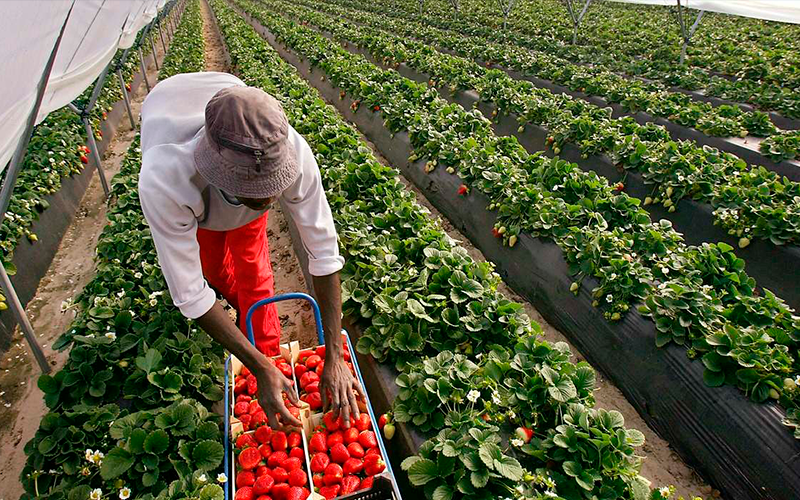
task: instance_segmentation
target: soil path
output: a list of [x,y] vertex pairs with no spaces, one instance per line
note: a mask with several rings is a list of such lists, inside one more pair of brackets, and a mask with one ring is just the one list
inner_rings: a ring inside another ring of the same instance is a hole
[[[106,205],[99,177],[95,174],[89,185],[73,220],[64,236],[47,273],[40,283],[35,296],[26,309],[39,341],[54,371],[58,370],[67,359],[69,353],[53,351],[50,346],[68,327],[74,318],[74,311],[61,312],[61,303],[75,296],[94,275],[94,251],[99,236],[106,223]],[[35,434],[42,416],[47,412],[41,392],[35,384],[40,373],[21,334],[17,329],[11,348],[4,354],[0,363],[0,500],[16,500],[24,492],[18,478],[25,462],[24,445]],[[115,135],[102,160],[107,179],[111,179],[119,170],[125,153],[135,135],[125,114],[121,119]],[[148,91],[143,82],[136,93],[130,97],[133,115],[138,118],[142,103]],[[147,72],[149,81],[156,82],[158,72],[152,62]],[[163,56],[163,50],[160,44],[156,44],[159,61]]]

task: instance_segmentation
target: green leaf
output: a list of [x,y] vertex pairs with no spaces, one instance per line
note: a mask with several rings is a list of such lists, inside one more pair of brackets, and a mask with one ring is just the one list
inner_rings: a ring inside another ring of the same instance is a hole
[[458,327],[459,325],[460,317],[457,308],[447,308],[442,311],[441,316],[443,321],[447,324],[454,327]]
[[216,484],[208,484],[202,488],[199,493],[199,500],[224,500],[224,490],[220,485]]
[[100,319],[104,319],[113,318],[115,315],[114,311],[110,307],[104,306],[94,307],[90,308],[88,312],[90,316]]
[[492,468],[494,467],[494,461],[499,459],[503,456],[501,451],[499,447],[495,443],[489,442],[481,443],[478,453],[481,460],[487,467]]
[[548,391],[552,398],[559,402],[563,403],[577,397],[577,391],[571,379],[563,377],[555,384],[548,387]]
[[410,467],[417,461],[422,459],[422,457],[415,455],[408,457],[401,462],[401,469],[405,471],[409,470]]
[[162,356],[158,350],[154,349],[148,349],[144,357],[136,357],[136,363],[137,367],[146,373],[149,373],[158,369],[158,366],[162,359]]
[[447,485],[439,485],[434,491],[432,496],[432,500],[451,500],[455,492],[453,486]]
[[583,470],[582,466],[578,462],[572,461],[565,461],[562,465],[564,471],[568,476],[575,477],[579,476]]
[[645,442],[645,438],[644,434],[640,431],[636,429],[626,429],[626,440],[630,446],[637,447],[643,446]]
[[426,459],[420,459],[411,464],[408,470],[409,481],[415,486],[420,486],[424,485],[438,477],[438,467],[432,460]]
[[38,378],[37,383],[38,388],[45,394],[57,394],[60,388],[60,384],[53,377],[49,375],[43,374]]
[[494,459],[494,469],[501,475],[513,481],[518,481],[522,479],[524,471],[519,462],[513,457],[503,455],[500,459]]
[[217,441],[209,440],[205,440],[198,443],[194,448],[192,454],[192,458],[197,468],[203,470],[212,470],[218,467],[222,462],[224,455],[224,450],[222,445]]
[[725,373],[720,371],[712,371],[709,369],[705,369],[703,373],[703,379],[706,385],[710,387],[717,387],[722,386],[725,382]]
[[58,441],[52,436],[47,436],[41,440],[38,444],[37,448],[40,453],[44,455],[48,455],[52,451],[53,451]]
[[169,445],[169,436],[165,430],[158,429],[149,433],[144,442],[144,449],[146,452],[158,455],[166,451]]
[[101,467],[101,476],[107,480],[113,479],[125,473],[134,463],[133,456],[126,450],[119,447],[114,447],[103,459]]
[[470,476],[470,480],[472,484],[475,488],[482,488],[486,486],[488,482],[490,473],[488,469],[484,468],[478,471],[472,472]]
[[147,436],[147,432],[141,428],[137,428],[132,431],[129,440],[129,448],[132,453],[137,454],[144,452],[144,443]]
[[158,477],[158,470],[157,470],[150,472],[145,472],[142,476],[142,482],[145,487],[150,487],[157,483]]

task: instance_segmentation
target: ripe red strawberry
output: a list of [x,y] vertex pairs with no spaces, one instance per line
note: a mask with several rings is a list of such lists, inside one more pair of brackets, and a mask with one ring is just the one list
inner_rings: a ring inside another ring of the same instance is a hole
[[362,458],[366,455],[364,449],[359,442],[352,442],[347,447],[348,451],[351,457],[358,458]]
[[292,370],[291,366],[285,363],[281,364],[279,364],[278,367],[285,377],[291,379],[292,377]]
[[306,351],[301,351],[298,356],[298,362],[304,362],[305,359],[310,356],[314,354],[314,350],[304,350]]
[[321,474],[313,474],[312,481],[314,486],[318,488],[320,488],[324,486],[323,475]]
[[293,448],[300,446],[300,445],[302,438],[299,432],[291,432],[287,437],[287,443],[288,447]]
[[312,370],[316,368],[322,360],[322,358],[318,355],[315,354],[310,356],[306,359],[305,364],[308,369],[312,369]]
[[468,187],[462,184],[458,189],[458,194],[462,196],[465,196],[468,192]]
[[337,484],[321,487],[319,490],[319,494],[325,497],[326,500],[330,500],[335,498],[338,496],[341,489],[341,485]]
[[269,475],[263,475],[256,480],[253,486],[253,495],[263,495],[269,493],[275,483],[273,477]]
[[333,445],[344,443],[343,435],[339,430],[328,435],[326,439],[326,444],[328,449],[332,449]]
[[364,431],[359,434],[358,442],[366,449],[372,448],[377,446],[377,442],[376,437],[373,431]]
[[496,227],[493,227],[491,231],[492,235],[496,238],[498,238],[502,236]]
[[264,444],[260,445],[258,448],[261,455],[264,459],[268,459],[271,454],[272,454],[272,450],[269,444]]
[[531,440],[534,434],[533,430],[525,427],[518,427],[515,431],[516,437],[522,440],[527,443]]
[[299,459],[303,461],[305,457],[303,449],[299,447],[295,447],[297,448],[292,448],[289,454],[290,457],[294,457]]
[[299,468],[293,470],[289,472],[289,476],[288,481],[291,486],[305,486],[307,483],[307,476],[305,471]]
[[303,462],[298,458],[294,457],[290,457],[285,460],[281,466],[286,470],[290,472],[294,470],[301,469]]
[[297,363],[294,368],[295,374],[298,378],[302,377],[303,374],[307,372],[307,368],[304,364],[300,363]]
[[260,411],[261,411],[261,409],[260,405],[257,400],[253,399],[248,405],[248,410],[247,410],[250,415],[254,415]]
[[251,419],[252,421],[252,416],[248,414],[245,414],[238,418],[242,424],[245,431],[249,430]]
[[244,402],[240,402],[235,404],[234,409],[234,416],[239,417],[244,414],[248,413],[249,407],[249,403]]
[[245,366],[242,366],[239,375],[245,377],[249,376],[251,373],[249,369]]
[[303,500],[307,499],[310,493],[306,488],[297,486],[295,486],[290,489],[285,498],[285,500]]
[[234,389],[234,393],[238,395],[243,394],[241,393],[246,393],[247,381],[246,379],[240,379],[236,381]]
[[376,105],[373,107],[373,111],[376,112],[380,110],[381,109],[379,105]]
[[287,483],[276,483],[273,487],[271,491],[271,495],[274,500],[285,500],[291,488],[291,486]]
[[88,157],[84,155],[81,155],[80,158],[81,163],[86,164],[88,164]]
[[251,374],[247,379],[247,393],[252,396],[256,394],[257,390],[257,381],[255,377]]
[[[320,392],[318,391],[314,392],[310,392],[306,399],[306,401],[309,405],[312,411],[318,410],[322,408],[323,404]],[[314,385],[313,383],[309,385]]]
[[389,420],[388,414],[382,414],[379,418],[379,422],[378,422],[380,431],[381,429],[382,431],[385,425]]
[[323,475],[323,480],[326,485],[330,485],[334,484],[341,483],[343,476],[343,472],[342,467],[338,464],[334,463],[330,463],[326,468]]
[[624,190],[624,185],[621,181],[614,186],[614,189],[618,192]]
[[283,467],[275,467],[270,473],[276,483],[283,483],[288,481],[289,473]]
[[324,358],[326,353],[326,346],[322,345],[315,348],[314,353],[322,358]]
[[376,446],[375,448],[371,448],[366,451],[365,456],[375,455],[376,456],[381,457],[380,451]]
[[357,490],[360,485],[361,481],[355,475],[349,475],[344,477],[342,481],[342,487],[341,494],[344,495],[351,493]]
[[339,464],[344,464],[350,457],[349,453],[347,449],[343,443],[336,443],[330,450],[330,456],[332,461]]
[[326,436],[321,433],[314,433],[309,443],[309,450],[312,452],[323,452],[327,451]]
[[252,399],[249,395],[245,394],[239,394],[236,398],[236,403],[244,402],[245,403],[249,403]]
[[299,381],[301,389],[305,389],[305,387],[314,382],[319,382],[320,379],[316,372],[310,371],[303,374]]
[[265,465],[259,465],[256,470],[255,477],[258,478],[268,474],[269,470]]
[[324,452],[321,452],[314,454],[311,460],[310,465],[312,472],[324,472],[327,467],[330,463],[330,459],[328,455]]
[[280,466],[288,457],[285,451],[275,451],[267,458],[267,465],[272,468]]
[[286,450],[288,445],[286,433],[282,431],[277,431],[272,434],[271,439],[271,446],[274,451]]
[[385,470],[386,466],[382,459],[379,455],[368,455],[364,458],[364,471],[366,475],[375,475],[380,473]]
[[360,485],[358,489],[361,490],[369,489],[373,487],[374,477],[375,476],[368,476],[362,480]]
[[247,447],[256,447],[259,445],[254,438],[253,434],[243,433],[238,436],[236,440],[236,447],[241,449]]
[[243,471],[239,471],[236,476],[236,485],[237,489],[247,486],[252,486],[255,481],[255,476],[253,472],[245,470]]
[[267,424],[267,419],[266,415],[264,411],[259,409],[256,413],[252,415],[250,422],[250,427],[255,428],[259,426],[263,426]]
[[368,413],[361,412],[359,416],[359,419],[355,421],[355,427],[359,432],[369,430],[371,425],[371,421]]
[[253,492],[251,487],[247,486],[237,490],[235,496],[235,500],[253,500]]
[[252,470],[258,465],[261,460],[261,455],[257,448],[253,447],[247,447],[239,453],[238,461],[241,467],[246,470]]
[[316,374],[321,377],[323,375],[324,371],[324,360],[317,365],[317,366],[315,370]]
[[355,427],[351,427],[343,432],[343,440],[344,444],[348,445],[351,443],[358,441],[359,435],[359,430]]
[[319,387],[319,382],[312,382],[307,385],[304,389],[307,393],[311,394],[312,393],[318,393],[320,392]]
[[262,426],[257,428],[254,434],[256,440],[260,443],[269,443],[272,435],[272,430],[267,426]]
[[344,462],[343,467],[343,474],[358,474],[363,468],[363,460],[356,458],[349,458]]

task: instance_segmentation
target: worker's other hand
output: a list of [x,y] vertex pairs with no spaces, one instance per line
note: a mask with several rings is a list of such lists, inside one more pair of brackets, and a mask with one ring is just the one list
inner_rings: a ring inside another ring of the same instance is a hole
[[267,416],[270,427],[275,430],[280,428],[276,414],[280,414],[284,425],[301,427],[301,422],[291,414],[285,404],[281,393],[285,392],[293,405],[299,406],[299,401],[294,391],[293,382],[285,377],[278,368],[271,363],[267,363],[263,368],[253,372],[257,378],[258,401]]
[[323,408],[325,412],[332,410],[335,418],[341,415],[345,428],[350,428],[350,418],[358,419],[360,413],[356,397],[356,393],[364,399],[364,393],[358,381],[350,371],[346,363],[341,356],[336,356],[331,359],[326,356],[320,390],[323,397]]

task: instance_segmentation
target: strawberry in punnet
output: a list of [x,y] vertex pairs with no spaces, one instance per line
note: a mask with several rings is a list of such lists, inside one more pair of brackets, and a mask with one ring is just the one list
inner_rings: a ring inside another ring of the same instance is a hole
[[334,417],[333,412],[329,412],[323,415],[323,423],[326,428],[329,432],[333,432],[339,430],[339,424],[341,420]]
[[293,486],[287,493],[283,500],[305,500],[311,492],[302,487],[297,486]]
[[358,458],[363,458],[365,455],[365,451],[361,444],[357,442],[353,442],[347,446],[347,450],[351,457]]
[[359,434],[359,438],[358,440],[361,445],[366,449],[377,447],[377,440],[375,435],[373,431],[364,431]]
[[273,477],[269,475],[263,475],[256,480],[252,487],[254,495],[264,495],[270,492],[275,483]]
[[276,483],[273,487],[271,492],[271,496],[272,496],[274,500],[285,500],[288,494],[292,487],[289,484],[284,482],[285,483]]
[[260,443],[269,443],[271,438],[272,432],[271,428],[267,426],[261,426],[256,429],[254,435],[255,439]]
[[354,475],[360,473],[362,470],[364,465],[362,460],[357,458],[349,458],[344,462],[342,467],[344,474],[352,474]]
[[285,460],[281,466],[283,468],[289,472],[296,470],[302,469],[303,462],[299,458],[295,457],[290,457]]
[[248,486],[237,490],[235,496],[235,500],[253,500],[253,494],[252,487]]
[[282,467],[276,467],[268,473],[272,476],[276,483],[285,483],[288,481],[289,473]]
[[328,455],[323,452],[319,452],[312,457],[310,465],[312,472],[320,473],[324,472],[330,463],[330,459]]
[[379,454],[368,454],[364,460],[364,472],[370,476],[379,474],[385,470],[386,466]]
[[299,382],[301,389],[305,389],[308,385],[314,382],[319,382],[320,380],[319,376],[316,372],[312,371],[307,371],[309,372],[304,373],[302,377],[300,378]]
[[269,469],[265,466],[263,465],[259,465],[256,470],[255,477],[258,478],[268,474],[269,473]]
[[343,435],[339,430],[328,435],[326,439],[326,445],[328,449],[332,449],[336,444],[340,444],[344,442],[343,439]]
[[312,411],[320,410],[323,407],[323,403],[320,392],[318,391],[314,392],[310,392],[307,396],[305,400],[309,405]]
[[355,427],[359,432],[364,431],[370,429],[371,423],[370,417],[368,413],[360,413],[359,418],[355,422]]
[[312,482],[315,487],[320,488],[324,486],[323,475],[321,474],[313,474],[312,478]]
[[373,487],[374,480],[374,476],[368,476],[362,480],[360,485],[358,489],[361,490],[369,489]]
[[358,441],[359,434],[359,430],[355,427],[351,427],[343,432],[343,441],[345,445],[349,445],[351,443]]
[[529,428],[523,427],[519,427],[515,430],[515,434],[517,438],[522,440],[525,443],[529,443],[532,438],[534,434],[533,430]]
[[257,448],[253,447],[248,447],[241,451],[238,458],[238,462],[241,467],[246,470],[251,470],[257,467],[261,460],[261,455]]
[[252,434],[247,433],[243,433],[237,437],[236,442],[236,447],[242,449],[246,447],[257,447],[258,445]]
[[356,476],[352,475],[345,476],[342,481],[342,487],[341,494],[344,495],[351,493],[355,491],[360,487],[361,481]]
[[323,482],[327,485],[340,484],[343,478],[343,472],[342,468],[339,464],[331,463],[326,468],[323,475]]
[[272,454],[272,450],[270,446],[266,443],[259,446],[258,449],[263,459],[267,460],[271,455]]
[[321,358],[324,358],[326,353],[326,346],[322,345],[315,348],[314,353],[315,354]]
[[299,447],[296,448],[292,448],[289,455],[291,459],[291,457],[297,458],[301,460],[302,461],[304,460],[305,456],[303,449]]
[[306,473],[304,470],[298,468],[298,469],[293,470],[289,473],[288,482],[291,486],[297,486],[301,487],[306,485],[308,480]]
[[347,449],[343,443],[338,443],[331,447],[330,452],[330,457],[333,462],[339,464],[343,464],[351,457]]
[[466,196],[467,192],[468,194],[468,189],[466,185],[463,184],[459,186],[458,190],[458,194],[461,196]]
[[288,457],[287,453],[284,451],[274,451],[267,460],[267,465],[272,468],[280,466]]
[[287,446],[290,448],[295,448],[300,446],[302,438],[299,432],[291,432],[287,437]]
[[314,453],[319,452],[323,452],[327,451],[326,436],[322,433],[319,432],[314,434],[309,442],[309,450]]
[[240,471],[236,476],[236,481],[235,481],[237,489],[240,489],[246,486],[252,486],[255,482],[255,476],[253,472],[245,470],[246,471]]
[[338,497],[341,490],[341,484],[332,484],[334,485],[324,486],[319,488],[319,494],[325,497],[326,500],[330,500]]
[[271,441],[271,446],[274,451],[286,450],[288,446],[287,437],[285,433],[281,431],[279,431],[272,434]]

